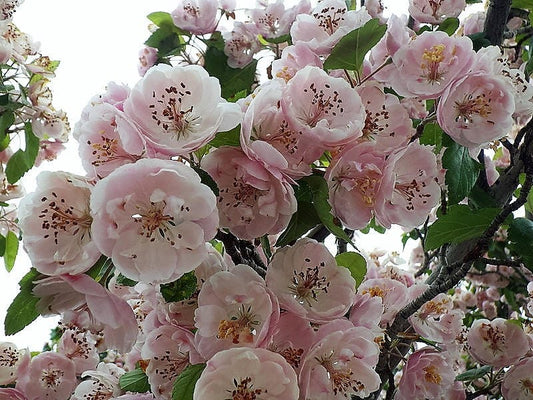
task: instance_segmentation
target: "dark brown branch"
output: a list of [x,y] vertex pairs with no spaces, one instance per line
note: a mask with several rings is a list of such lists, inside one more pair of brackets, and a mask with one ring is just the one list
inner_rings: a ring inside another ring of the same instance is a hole
[[511,6],[511,0],[490,0],[487,11],[484,27],[484,31],[485,37],[489,40],[492,45],[501,45],[503,39],[503,35],[508,18]]
[[249,241],[239,239],[231,233],[227,233],[219,230],[215,238],[223,243],[225,250],[235,264],[244,264],[248,265],[257,272],[260,276],[265,277],[266,273],[266,267],[256,250],[254,245]]

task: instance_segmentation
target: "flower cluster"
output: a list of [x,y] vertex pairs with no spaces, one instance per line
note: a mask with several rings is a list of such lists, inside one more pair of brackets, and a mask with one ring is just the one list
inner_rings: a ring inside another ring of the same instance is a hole
[[[508,400],[530,396],[533,322],[533,259],[530,252],[532,221],[511,215],[523,205],[532,213],[531,126],[533,87],[529,82],[530,62],[522,67],[495,46],[462,34],[458,18],[466,3],[454,0],[410,1],[411,22],[395,16],[384,18],[381,1],[368,1],[366,7],[348,7],[344,0],[302,1],[289,8],[281,1],[259,1],[243,23],[233,1],[180,0],[175,11],[150,13],[153,31],[140,55],[140,80],[132,87],[111,83],[86,106],[74,130],[86,176],[63,172],[43,172],[38,178],[38,189],[21,200],[19,218],[24,250],[29,254],[33,267],[21,282],[21,292],[7,312],[6,332],[15,333],[39,315],[60,315],[62,320],[44,351],[35,356],[9,342],[0,343],[0,399],[65,399],[322,400],[364,398],[464,399],[490,393]],[[404,242],[420,240],[408,263],[397,255],[358,249],[359,232],[384,232],[395,225],[405,229]],[[528,18],[521,20],[520,34],[531,28]],[[257,65],[260,57],[271,61],[265,71]],[[33,124],[35,133],[45,125],[42,119]]]

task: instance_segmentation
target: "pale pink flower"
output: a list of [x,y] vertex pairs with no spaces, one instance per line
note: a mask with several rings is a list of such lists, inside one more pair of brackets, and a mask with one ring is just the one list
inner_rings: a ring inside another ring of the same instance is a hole
[[293,42],[296,43],[302,42],[307,43],[312,50],[319,55],[327,55],[340,39],[350,32],[362,26],[372,18],[363,6],[358,10],[348,11],[346,4],[343,0],[324,0],[318,4],[309,14],[299,14],[291,27],[290,32]]
[[150,68],[155,65],[158,58],[157,49],[149,46],[144,46],[139,52],[139,58],[138,71],[140,76],[143,77]]
[[483,147],[487,145],[492,141],[499,139],[509,133],[513,122],[512,116],[515,109],[515,101],[509,85],[502,79],[486,73],[474,73],[467,76],[453,83],[443,94],[437,108],[437,119],[440,125],[447,134],[451,136],[454,141],[470,149],[474,155]]
[[294,400],[298,398],[299,392],[296,374],[293,369],[281,355],[265,349],[257,348],[253,349],[242,347],[220,351],[210,359],[195,386],[193,400],[217,400],[224,396],[233,396],[233,398],[271,400]]
[[8,62],[12,56],[13,54],[13,47],[11,43],[2,36],[0,36],[0,63],[4,64]]
[[218,223],[218,219],[215,196],[206,185],[201,184],[199,176],[189,167],[181,163],[168,160],[142,159],[135,163],[123,165],[95,185],[91,198],[91,206],[94,216],[92,231],[97,245],[102,252],[112,258],[117,269],[125,276],[131,279],[148,283],[164,283],[173,281],[198,266],[207,256],[205,242],[214,237]]
[[95,370],[87,370],[81,374],[81,378],[85,378],[76,388],[70,400],[104,399],[109,399],[114,398],[122,393],[119,383],[120,376],[126,372],[115,364],[100,362],[97,366]]
[[463,28],[463,35],[469,35],[480,32],[483,32],[485,19],[486,19],[486,11],[478,11],[470,14],[463,20],[461,24]]
[[281,102],[281,107],[291,128],[295,131],[301,131],[305,135],[329,147],[335,147],[349,143],[361,136],[365,118],[365,112],[361,99],[357,93],[346,80],[329,76],[324,70],[314,66],[307,66],[297,72],[287,84]]
[[383,4],[382,0],[369,0],[365,1],[364,6],[366,7],[367,11],[372,18],[378,18],[381,24],[382,22],[383,24],[387,22],[387,18],[384,17],[383,14],[385,8]]
[[189,365],[189,352],[194,351],[193,344],[193,333],[184,329],[168,325],[164,325],[150,332],[146,338],[141,351],[141,355],[144,361],[148,361],[148,365],[145,371],[149,381],[152,393],[157,394],[158,398],[165,399],[171,399],[173,385],[176,377]]
[[531,373],[533,366],[533,357],[526,357],[511,367],[505,374],[501,386],[501,391],[505,400],[529,400],[533,399],[533,377]]
[[39,167],[43,161],[52,161],[56,159],[59,153],[61,153],[66,148],[63,142],[53,139],[48,140],[41,140],[39,143],[39,151],[35,160],[34,166]]
[[490,365],[499,368],[511,365],[516,362],[529,351],[529,345],[527,336],[519,325],[510,320],[499,318],[495,318],[494,320],[480,319],[474,321],[468,333],[467,338],[470,353],[474,359],[483,364]]
[[27,400],[27,398],[20,390],[12,388],[0,388],[0,400]]
[[426,102],[416,97],[405,97],[400,100],[400,104],[406,109],[410,118],[415,119],[422,119],[426,118],[429,114],[426,108]]
[[394,223],[406,228],[414,228],[424,223],[431,211],[440,201],[441,191],[439,180],[441,173],[436,157],[431,147],[422,145],[417,142],[412,142],[407,147],[396,152],[388,158],[384,173],[388,178],[392,176],[393,181],[391,193],[391,186],[386,186],[380,195],[383,200],[376,206],[377,219],[383,226],[388,228]]
[[[385,154],[378,151],[372,142],[365,142],[344,149],[330,165],[325,174],[329,190],[329,202],[332,206],[332,213],[341,220],[344,226],[353,229],[362,229],[367,225],[375,214],[375,207],[384,200],[380,193],[385,192],[390,192],[393,183],[390,174],[386,176],[385,169],[386,163]],[[382,189],[387,187],[388,190]]]
[[8,385],[14,382],[18,377],[18,371],[21,366],[25,368],[30,361],[30,353],[28,349],[19,349],[14,343],[8,342],[0,342],[0,385]]
[[249,266],[240,264],[228,271],[221,271],[213,275],[203,285],[198,296],[198,307],[195,313],[195,319],[197,330],[195,336],[195,346],[198,352],[207,360],[220,350],[236,347],[266,347],[272,336],[279,317],[279,305],[275,295],[267,288],[263,279]]
[[397,400],[433,399],[438,400],[461,400],[465,399],[465,393],[460,382],[455,382],[455,374],[453,367],[444,355],[431,348],[426,347],[411,354],[408,359],[403,371],[402,377],[399,383],[394,399]]
[[78,313],[84,311],[87,318],[79,317],[79,322],[83,321],[82,328],[86,328],[96,332],[103,331],[106,345],[111,349],[117,349],[123,352],[128,352],[134,344],[137,337],[137,323],[131,307],[123,300],[111,293],[87,275],[63,275],[36,280],[33,294],[40,298],[37,308],[42,315],[48,315],[65,313],[74,310]]
[[[234,234],[242,239],[251,239],[268,234],[277,234],[286,228],[292,215],[296,210],[296,202],[293,189],[287,179],[280,170],[287,167],[287,163],[279,154],[271,153],[272,157],[268,160],[261,161],[250,159],[241,149],[233,147],[221,147],[210,153],[202,159],[202,167],[212,177],[219,187],[218,206],[221,227],[227,227]],[[270,166],[265,168],[265,163]]]
[[217,22],[216,18],[217,10],[217,2],[210,0],[177,0],[177,7],[171,14],[174,23],[177,27],[197,35],[201,35],[213,32],[215,30]]
[[[241,148],[251,157],[250,153],[254,153],[256,157],[268,160],[277,152],[286,160],[287,166],[282,171],[294,179],[311,174],[311,164],[321,156],[325,148],[303,132],[291,129],[288,122],[280,108],[280,101],[283,96],[284,82],[280,80],[273,80],[267,85],[263,85],[251,102],[245,113],[241,131]],[[266,152],[266,157],[261,154]]]
[[454,309],[452,297],[444,293],[441,293],[431,300],[427,302],[408,319],[416,333],[427,339],[441,343],[448,343],[454,341],[461,332],[463,326],[462,321],[464,317],[464,313],[460,310]]
[[417,21],[422,23],[439,24],[448,18],[456,17],[465,9],[466,5],[465,0],[409,0],[409,6],[408,10],[410,15]]
[[25,196],[25,191],[23,185],[19,184],[12,184],[8,182],[7,177],[4,171],[0,171],[0,201],[5,202]]
[[50,138],[66,142],[70,131],[70,125],[66,113],[62,110],[56,110],[51,107],[45,107],[35,107],[33,117],[32,115],[31,124],[33,133],[40,139],[50,139]]
[[360,141],[371,141],[376,145],[375,151],[388,153],[406,145],[411,136],[415,133],[412,123],[406,110],[395,95],[384,93],[383,86],[373,81],[358,87],[357,90],[365,107],[366,115],[365,124],[362,131],[363,135]]
[[353,304],[349,314],[349,320],[356,326],[361,326],[366,328],[377,334],[381,334],[381,328],[379,327],[382,315],[384,311],[383,300],[380,296],[372,296],[371,292],[367,292],[364,294],[357,293],[354,297]]
[[258,52],[261,48],[261,45],[257,38],[255,25],[251,23],[244,23],[236,21],[231,32],[225,32],[223,35],[225,43],[224,44],[224,52],[228,58],[228,65],[233,68],[242,68],[248,65],[253,59],[254,54]]
[[286,246],[276,251],[268,267],[265,279],[267,285],[278,297],[281,307],[303,318],[316,322],[326,322],[343,316],[351,306],[355,290],[355,281],[346,267],[338,266],[333,256],[324,244],[308,238],[301,238],[292,246]]
[[30,399],[45,399],[64,400],[69,399],[77,384],[75,369],[74,363],[64,355],[51,351],[47,351],[39,354],[33,357],[27,369],[19,377],[17,381],[16,388],[20,390]]
[[171,156],[187,154],[201,147],[214,137],[217,131],[228,131],[239,124],[242,117],[239,107],[235,104],[226,102],[221,96],[219,80],[210,76],[202,67],[196,65],[180,66],[173,67],[165,64],[159,64],[150,69],[141,80],[137,82],[130,95],[124,103],[124,110],[127,116],[138,124],[146,138],[147,146],[162,154]]
[[423,99],[437,98],[457,78],[463,76],[473,63],[474,53],[471,40],[466,37],[451,37],[441,31],[427,31],[412,39],[393,54],[393,62],[397,69],[398,75],[391,83],[394,89],[403,96],[418,96]]
[[103,103],[94,106],[88,114],[87,120],[78,124],[78,150],[83,167],[91,177],[100,179],[108,175],[123,164],[132,163],[143,157],[146,152],[145,142],[139,128],[117,108],[108,103]]
[[75,370],[78,375],[87,370],[95,369],[100,361],[95,339],[90,332],[82,330],[78,328],[73,327],[65,330],[62,335],[57,346],[57,352],[62,354],[73,361],[75,365]]
[[295,75],[297,71],[308,65],[314,66],[322,68],[322,62],[318,55],[311,50],[308,45],[301,43],[288,46],[283,49],[280,59],[273,60],[272,65],[272,75],[278,78],[282,78],[287,82]]
[[381,379],[374,369],[377,363],[379,354],[379,347],[373,340],[373,334],[364,327],[350,327],[351,323],[343,324],[335,321],[321,327],[318,333],[319,337],[318,341],[307,353],[302,364],[299,380],[301,393],[300,400],[308,399],[319,400],[342,399],[350,398],[352,394],[364,398],[379,388]]
[[276,38],[288,34],[291,26],[297,14],[306,13],[310,12],[311,6],[309,0],[300,0],[298,4],[286,10],[283,0],[277,0],[276,2],[266,4],[266,8],[254,8],[249,11],[252,20],[257,28],[257,32],[265,38]]
[[363,295],[367,293],[373,297],[378,296],[382,299],[383,309],[383,313],[381,317],[380,325],[384,326],[393,320],[397,312],[409,302],[408,289],[404,284],[396,280],[389,278],[371,278],[362,282],[358,289],[357,293]]
[[40,272],[47,275],[57,275],[67,273],[77,274],[86,271],[97,261],[101,254],[92,239],[90,230],[92,219],[90,214],[89,201],[91,187],[85,178],[65,172],[55,172],[43,171],[37,178],[37,190],[29,194],[22,199],[19,206],[19,226],[23,233],[23,244],[35,268]]

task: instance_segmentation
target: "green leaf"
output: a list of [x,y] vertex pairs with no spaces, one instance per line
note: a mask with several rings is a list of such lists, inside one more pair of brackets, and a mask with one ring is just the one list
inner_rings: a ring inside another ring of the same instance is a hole
[[32,291],[34,286],[33,281],[38,279],[41,275],[33,268],[19,281],[20,291],[12,302],[7,311],[4,323],[5,331],[5,335],[12,335],[19,332],[36,319],[39,315],[37,308],[38,298],[32,294]]
[[157,48],[159,57],[165,57],[165,56],[178,54],[184,47],[184,41],[181,35],[191,35],[187,32],[182,30],[175,25],[170,14],[166,12],[157,11],[152,13],[147,16],[149,20],[153,22],[159,28],[146,40],[145,45],[152,47]]
[[272,43],[272,44],[291,43],[291,38],[290,34],[286,34],[275,38],[266,38],[261,35],[258,36],[260,36],[259,38],[260,42],[265,42],[265,44]]
[[193,168],[198,174],[200,176],[201,182],[210,188],[217,197],[219,193],[219,190],[217,184],[207,172],[199,167],[193,166]]
[[438,31],[442,31],[446,32],[449,36],[451,36],[455,33],[458,28],[460,23],[459,19],[454,17],[451,17],[446,19],[441,23],[439,24]]
[[209,143],[210,146],[217,148],[223,146],[240,146],[240,133],[241,127],[239,124],[238,126],[229,131],[221,132],[217,133],[213,139]]
[[193,270],[185,274],[177,280],[173,282],[166,284],[161,285],[160,290],[161,293],[166,302],[176,302],[188,299],[194,294],[197,288],[197,280]]
[[264,234],[260,239],[260,243],[263,251],[268,261],[272,258],[272,253],[271,246],[269,238],[267,234]]
[[197,381],[200,377],[206,365],[204,364],[196,364],[187,366],[176,379],[173,386],[172,396],[172,400],[192,400],[194,391],[195,385]]
[[116,278],[116,283],[120,285],[125,286],[131,287],[135,286],[138,282],[128,278],[123,275],[119,273],[117,277]]
[[144,393],[150,391],[150,387],[147,376],[143,370],[138,368],[134,370],[127,372],[119,377],[119,384],[121,389],[125,391],[135,392],[140,393]]
[[13,269],[18,251],[19,247],[19,240],[17,236],[13,231],[9,231],[6,237],[5,244],[5,251],[3,255],[4,259],[5,269],[9,272]]
[[356,281],[356,288],[360,285],[364,278],[366,274],[367,270],[367,265],[366,261],[364,257],[358,253],[354,252],[346,252],[338,254],[335,258],[337,265],[345,267],[350,271],[351,275]]
[[480,32],[469,35],[467,35],[472,41],[473,45],[473,49],[476,51],[480,50],[482,48],[490,46],[491,44],[490,40],[486,38],[485,34],[483,32]]
[[296,240],[320,223],[320,220],[312,203],[304,201],[299,201],[297,211],[292,216],[287,227],[277,240],[275,246],[280,247],[287,245]]
[[449,207],[446,214],[439,217],[428,229],[425,244],[426,250],[430,250],[435,249],[446,243],[458,243],[463,241],[481,236],[491,223],[500,210],[499,208],[487,208],[479,210],[471,210],[467,205],[455,205]]
[[342,69],[359,71],[366,55],[379,41],[385,33],[387,28],[385,24],[381,24],[377,18],[373,18],[363,26],[350,32],[346,35],[337,43],[324,63],[324,68],[329,70],[334,69]]
[[28,171],[33,167],[39,148],[39,139],[34,134],[30,123],[25,123],[24,129],[25,133],[25,149],[24,151],[20,149],[12,155],[7,164],[5,172],[7,179],[10,184],[14,184]]
[[488,365],[486,365],[479,368],[476,368],[468,370],[467,371],[456,376],[455,380],[458,381],[472,381],[480,378],[487,374],[489,372],[490,372],[492,367]]
[[425,145],[431,145],[435,146],[434,151],[437,154],[441,152],[442,146],[442,142],[443,130],[438,124],[434,123],[427,123],[424,127],[423,132],[419,140],[420,144]]
[[10,111],[5,110],[0,116],[0,141],[4,139],[4,138],[7,134],[7,131],[11,126],[14,122],[15,118],[14,117],[14,113]]
[[512,8],[516,8],[523,9],[533,10],[533,0],[512,0],[511,5]]
[[255,81],[255,77],[257,64],[257,60],[254,60],[249,64],[241,68],[231,68],[227,62],[227,57],[224,53],[223,49],[218,48],[222,39],[211,40],[207,42],[208,46],[204,59],[204,67],[210,75],[218,78],[221,86],[221,94],[225,99],[229,99],[233,97],[238,93],[245,90],[247,94],[252,92],[252,86]]
[[327,183],[323,177],[315,175],[300,179],[308,184],[312,192],[313,202],[317,215],[324,226],[333,234],[338,238],[343,240],[355,247],[350,237],[343,230],[331,213],[331,206],[328,201],[328,188]]
[[0,234],[0,256],[3,256],[5,254],[6,246],[6,237]]
[[510,243],[510,249],[520,255],[527,267],[529,269],[533,271],[533,253],[531,249],[533,242],[533,221],[526,218],[515,218],[511,223],[508,232],[508,239]]
[[494,208],[498,207],[498,206],[494,198],[491,197],[487,192],[477,185],[475,185],[470,192],[468,196],[468,203],[471,207],[476,209],[487,208]]
[[158,11],[150,13],[147,17],[147,18],[157,26],[160,27],[166,25],[174,25],[174,23],[171,14],[167,12]]
[[465,198],[474,186],[477,180],[480,171],[482,167],[479,163],[471,158],[467,148],[453,142],[445,151],[442,160],[443,167],[446,169],[445,181],[448,188],[448,200],[450,204],[456,204]]
[[371,220],[365,228],[361,229],[360,228],[360,232],[364,234],[368,234],[370,231],[370,229],[372,229],[376,232],[383,234],[386,232],[386,228],[383,227],[376,223],[375,218],[372,218]]

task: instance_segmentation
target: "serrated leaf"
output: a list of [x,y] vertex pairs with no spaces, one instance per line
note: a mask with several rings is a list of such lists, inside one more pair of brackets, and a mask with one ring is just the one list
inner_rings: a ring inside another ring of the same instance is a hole
[[297,211],[292,216],[287,227],[277,240],[275,246],[280,247],[287,245],[296,240],[320,223],[320,220],[312,203],[304,201],[299,201]]
[[511,223],[508,232],[508,239],[510,243],[509,245],[510,249],[518,254],[522,259],[528,268],[533,271],[533,252],[531,249],[533,241],[533,221],[526,218],[515,218]]
[[229,131],[221,132],[216,133],[215,137],[209,142],[209,145],[217,148],[223,146],[240,146],[240,134],[241,126],[239,125]]
[[166,302],[176,302],[184,300],[190,298],[197,288],[197,280],[193,270],[185,274],[177,280],[168,284],[164,284],[160,286],[160,291],[162,295]]
[[176,379],[173,386],[172,396],[172,400],[192,400],[194,391],[195,385],[197,381],[200,377],[206,365],[203,364],[188,365]]
[[366,261],[364,257],[358,253],[354,252],[347,252],[338,254],[335,258],[337,265],[345,267],[350,271],[351,275],[356,281],[356,288],[360,285],[366,275],[367,269],[367,265]]
[[119,381],[120,388],[125,391],[135,392],[140,393],[144,393],[150,391],[150,386],[148,381],[148,377],[142,369],[135,369],[124,374],[120,376]]
[[10,184],[14,184],[28,171],[33,167],[39,148],[39,139],[34,134],[30,123],[25,123],[24,129],[25,133],[25,147],[24,151],[20,149],[13,154],[7,163],[5,172],[7,179]]
[[322,224],[333,234],[338,238],[343,240],[355,247],[351,239],[344,231],[340,225],[336,223],[335,219],[331,213],[331,206],[328,201],[329,192],[327,183],[323,177],[315,175],[306,177],[301,180],[307,183],[312,191],[313,199],[313,204],[317,214]]
[[467,371],[456,376],[455,380],[458,381],[472,381],[480,378],[487,374],[489,372],[490,372],[492,367],[488,365],[486,365],[479,368],[476,368],[468,370]]
[[7,133],[7,131],[11,126],[14,122],[14,116],[13,112],[6,110],[5,109],[0,116],[0,141],[3,140]]
[[454,17],[446,18],[443,22],[439,24],[438,31],[442,31],[446,32],[449,36],[452,36],[454,32],[455,33],[458,28],[460,23],[459,19]]
[[19,332],[36,319],[39,315],[37,308],[38,298],[32,294],[33,286],[34,286],[33,281],[38,279],[40,275],[33,267],[21,280],[19,283],[20,291],[12,302],[7,311],[4,323],[5,335],[12,335]]
[[477,210],[471,210],[467,205],[455,205],[449,207],[446,214],[439,217],[428,229],[425,242],[425,246],[426,250],[432,250],[437,248],[446,243],[459,243],[463,241],[481,236],[488,227],[499,212],[500,208],[488,208]]
[[17,236],[13,231],[9,231],[5,239],[5,251],[3,255],[5,267],[8,272],[9,272],[13,269],[18,251],[19,247],[19,240]]
[[434,146],[434,153],[439,154],[442,148],[442,144],[443,130],[438,124],[434,123],[429,123],[424,126],[423,132],[418,142],[423,145],[430,145]]
[[467,196],[476,183],[480,171],[482,167],[479,163],[471,158],[467,148],[454,142],[445,150],[442,160],[443,168],[446,169],[445,181],[448,189],[448,200],[450,204],[457,204]]
[[378,19],[374,18],[361,27],[352,31],[346,35],[335,45],[330,54],[324,63],[324,69],[342,69],[359,71],[366,55],[379,41],[385,33],[387,28],[386,25],[380,23]]

